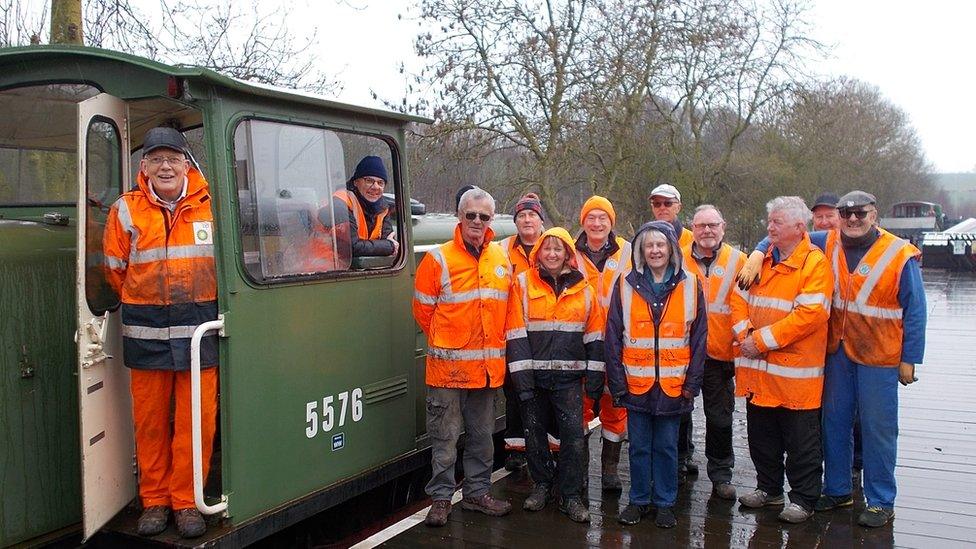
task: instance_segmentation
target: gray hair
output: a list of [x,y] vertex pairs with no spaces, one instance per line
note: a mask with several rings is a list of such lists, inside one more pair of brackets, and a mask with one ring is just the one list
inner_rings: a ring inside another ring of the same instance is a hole
[[715,206],[711,204],[703,204],[697,207],[696,207],[693,213],[693,216],[698,214],[700,212],[708,210],[714,210],[719,216],[724,223],[724,216],[719,209]]
[[767,212],[771,214],[774,212],[784,212],[789,220],[806,225],[812,220],[812,213],[801,197],[795,196],[779,196],[769,201],[766,205]]
[[492,214],[494,214],[496,209],[496,204],[494,198],[486,191],[478,187],[474,187],[463,194],[458,203],[458,209],[457,214],[459,218],[464,208],[469,202],[484,200],[490,202]]

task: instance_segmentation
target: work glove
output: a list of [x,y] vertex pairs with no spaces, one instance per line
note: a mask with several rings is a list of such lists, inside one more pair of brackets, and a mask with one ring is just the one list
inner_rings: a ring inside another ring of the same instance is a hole
[[739,288],[743,290],[748,290],[754,284],[758,283],[760,278],[760,274],[765,254],[757,250],[750,253],[745,263],[739,272],[736,278]]
[[588,397],[595,401],[599,401],[603,394],[605,379],[603,372],[590,371],[585,374],[585,392]]

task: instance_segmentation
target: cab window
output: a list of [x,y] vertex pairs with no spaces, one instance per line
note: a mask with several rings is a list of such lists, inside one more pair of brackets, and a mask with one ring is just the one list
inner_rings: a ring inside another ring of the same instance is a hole
[[[399,186],[394,153],[389,143],[379,137],[329,129],[261,120],[245,120],[236,127],[234,148],[244,266],[248,277],[259,283],[331,276],[352,271],[381,271],[393,268],[402,254],[387,243],[375,247],[363,246],[356,241],[366,232],[366,239],[394,239],[400,233],[395,191]],[[379,186],[387,194],[370,202],[367,196],[357,195],[352,177],[359,162],[366,156],[378,156],[389,179],[383,186],[377,180],[368,192],[374,196]],[[356,230],[363,224],[371,230]],[[369,249],[381,250],[371,256]]]

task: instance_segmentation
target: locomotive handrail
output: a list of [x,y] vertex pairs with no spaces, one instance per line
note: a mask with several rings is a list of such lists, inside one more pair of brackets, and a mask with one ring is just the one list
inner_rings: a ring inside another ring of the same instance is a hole
[[200,348],[202,337],[208,332],[215,330],[220,330],[220,335],[223,335],[224,321],[220,314],[217,320],[205,322],[196,328],[191,339],[191,417],[193,478],[194,498],[196,506],[201,513],[211,515],[226,511],[227,505],[227,496],[222,493],[220,503],[213,505],[206,504],[203,491],[204,485],[202,457],[201,396],[200,380],[201,360]]

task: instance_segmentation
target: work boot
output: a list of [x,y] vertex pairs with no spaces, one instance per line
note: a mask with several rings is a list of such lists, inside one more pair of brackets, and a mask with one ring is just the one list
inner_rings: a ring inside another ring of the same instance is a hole
[[858,524],[865,527],[873,528],[877,528],[882,526],[889,522],[894,516],[894,510],[875,506],[870,506],[862,512],[858,518]]
[[738,498],[738,502],[744,507],[757,509],[766,506],[780,505],[784,503],[784,498],[782,494],[773,496],[760,489],[757,489]]
[[194,538],[202,536],[206,530],[206,524],[202,515],[196,508],[179,509],[175,513],[175,521],[179,535],[183,538]]
[[618,473],[618,465],[619,465],[622,442],[616,442],[608,440],[604,438],[603,441],[601,457],[602,485],[602,490],[606,492],[622,492],[622,485]]
[[560,511],[565,514],[573,521],[579,523],[585,523],[590,521],[590,515],[589,511],[579,498],[571,498],[560,503],[559,508]]
[[524,452],[512,450],[508,452],[508,454],[505,460],[504,467],[507,471],[514,472],[522,468],[526,465],[526,460]]
[[841,496],[832,496],[824,494],[819,497],[814,506],[814,510],[818,512],[828,511],[834,509],[844,507],[848,507],[853,505],[853,499],[850,494]]
[[676,518],[671,507],[662,507],[658,509],[655,519],[655,525],[660,528],[672,528],[676,526],[677,522]]
[[549,500],[550,493],[550,489],[548,486],[541,484],[535,484],[530,494],[523,503],[523,509],[529,511],[539,511],[543,509]]
[[795,503],[792,502],[785,505],[783,510],[779,513],[778,517],[781,521],[794,524],[803,522],[810,518],[813,514],[813,511],[805,509],[805,508]]
[[736,489],[729,483],[724,482],[713,484],[712,494],[721,499],[725,500],[734,501],[736,497]]
[[170,507],[160,505],[158,506],[152,506],[145,508],[138,520],[137,534],[141,536],[155,536],[162,532],[166,529],[170,513]]
[[440,527],[446,525],[451,509],[451,500],[434,500],[424,521],[427,526],[432,527]]
[[628,504],[624,510],[618,515],[618,522],[627,525],[635,525],[639,523],[643,517],[649,514],[653,509],[651,505],[642,505]]
[[462,509],[480,512],[490,516],[500,517],[506,515],[511,511],[512,507],[510,503],[506,501],[493,498],[489,492],[482,496],[474,498],[465,497],[461,502]]
[[691,456],[688,456],[679,466],[687,476],[697,477],[699,473],[699,468],[697,464],[693,461]]

